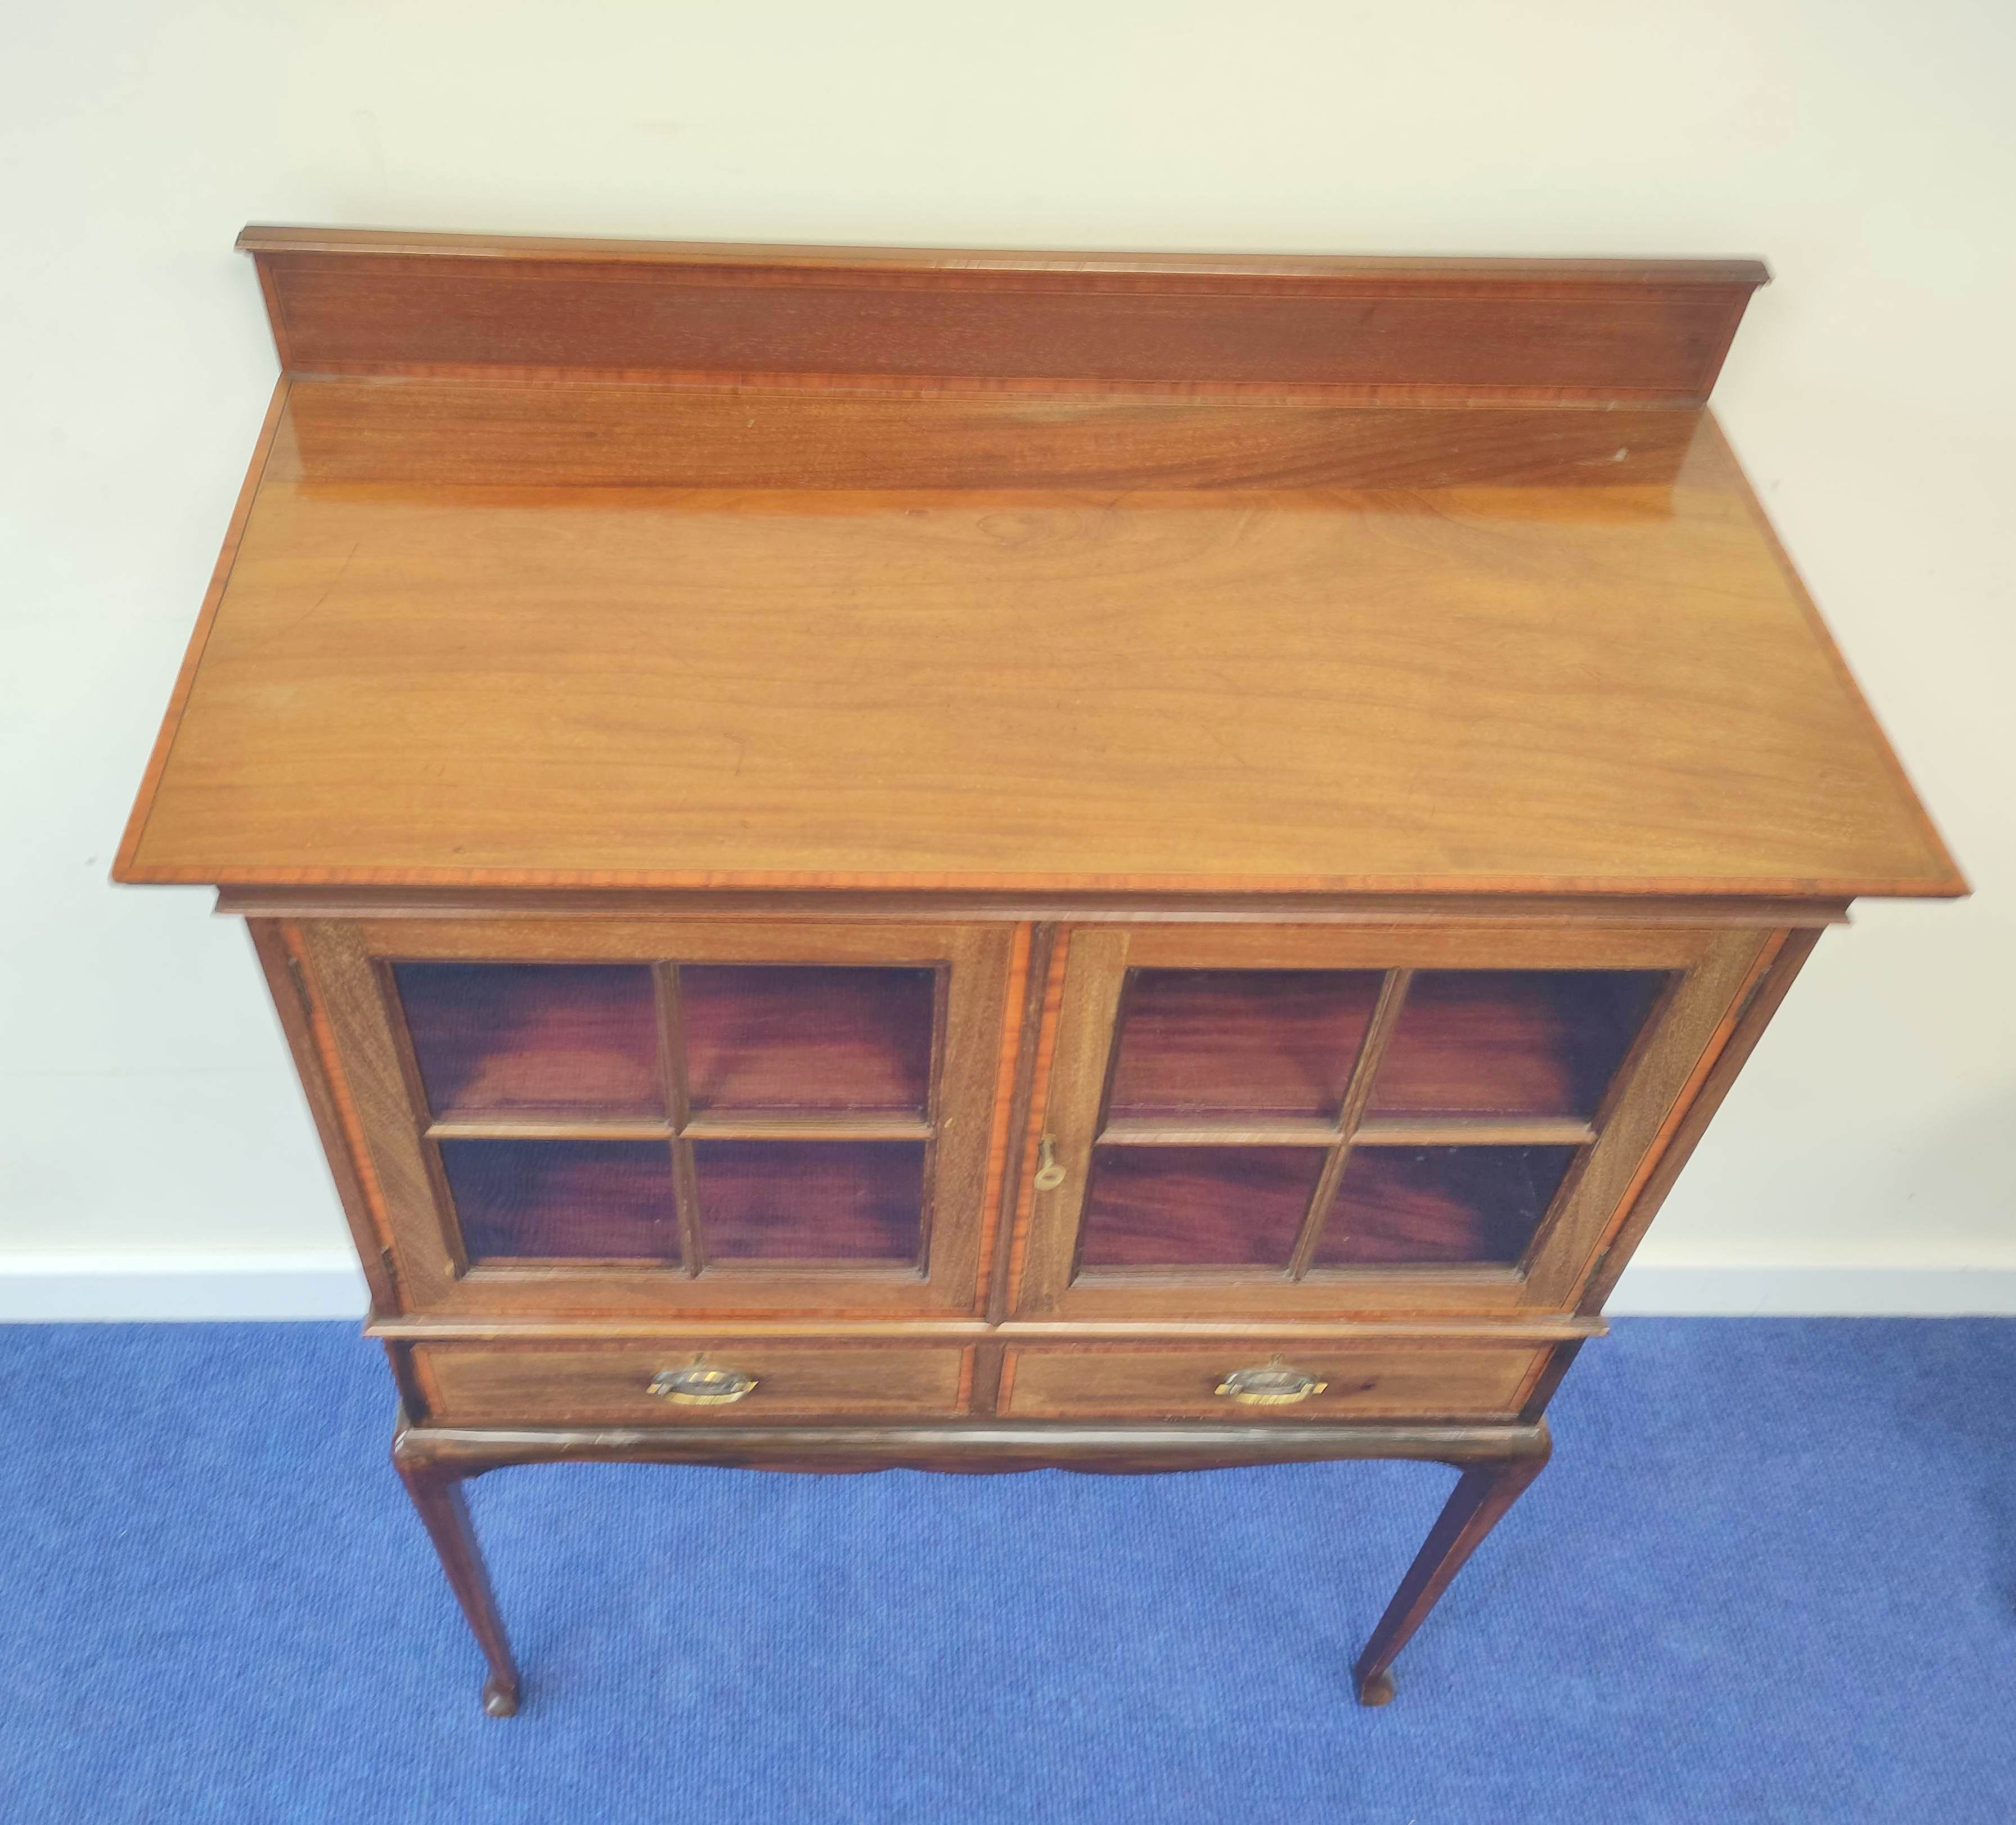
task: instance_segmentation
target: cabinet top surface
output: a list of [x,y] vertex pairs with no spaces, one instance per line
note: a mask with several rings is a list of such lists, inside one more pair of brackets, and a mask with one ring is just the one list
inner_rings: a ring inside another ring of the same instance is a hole
[[1337,401],[704,383],[412,374],[286,380],[117,872],[131,881],[351,885],[917,887],[1491,893],[1949,894],[1964,886],[1775,542],[1714,422],[1700,409],[1384,406]]

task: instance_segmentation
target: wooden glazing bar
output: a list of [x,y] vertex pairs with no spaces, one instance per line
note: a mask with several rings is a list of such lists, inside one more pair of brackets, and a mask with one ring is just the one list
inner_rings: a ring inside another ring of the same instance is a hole
[[931,1119],[897,1113],[884,1114],[871,1111],[812,1113],[741,1110],[713,1108],[690,1114],[680,1132],[687,1139],[806,1140],[931,1140],[937,1132]]
[[619,1140],[671,1139],[675,1131],[671,1121],[575,1117],[551,1120],[488,1114],[461,1116],[451,1114],[428,1123],[424,1131],[428,1139],[559,1139]]
[[671,1140],[674,1194],[681,1236],[682,1266],[688,1277],[697,1277],[706,1265],[700,1222],[699,1195],[691,1141],[685,1136],[692,1119],[686,1066],[683,1013],[676,964],[664,962],[653,965],[653,975],[662,1071],[675,1133]]
[[1100,1146],[1330,1146],[1341,1139],[1337,1125],[1323,1118],[1249,1118],[1227,1116],[1179,1119],[1127,1118],[1108,1121],[1096,1138]]
[[1312,1198],[1310,1207],[1288,1264],[1289,1278],[1299,1281],[1306,1276],[1335,1203],[1356,1133],[1368,1107],[1380,1064],[1399,1020],[1413,971],[1399,968],[1387,973],[1378,1000],[1362,1040],[1340,1110],[1338,1139]]
[[1353,1131],[1352,1145],[1409,1146],[1473,1145],[1583,1145],[1594,1139],[1597,1130],[1591,1122],[1578,1118],[1516,1117],[1441,1117],[1376,1116],[1366,1118]]

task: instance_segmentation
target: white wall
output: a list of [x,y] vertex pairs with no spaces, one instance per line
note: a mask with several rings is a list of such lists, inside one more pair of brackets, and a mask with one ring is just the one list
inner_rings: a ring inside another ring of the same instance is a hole
[[1978,895],[1960,906],[1874,906],[1823,946],[1646,1247],[1633,1303],[2016,1306],[2016,997],[2009,536],[2015,491],[2015,11],[2003,0],[1685,0],[1658,6],[1583,0],[1358,5],[1337,0],[1027,0],[1006,9],[877,0],[691,6],[669,0],[473,5],[101,0],[7,9],[0,77],[7,383],[0,398],[0,1268],[4,1309],[148,1310],[148,1266],[264,1268],[234,1309],[348,1305],[341,1223],[243,937],[194,891],[110,888],[106,872],[258,425],[275,366],[250,265],[229,245],[245,220],[497,230],[1060,247],[1556,254],[1763,254],[1778,277],[1755,303],[1716,398],[1737,445]]

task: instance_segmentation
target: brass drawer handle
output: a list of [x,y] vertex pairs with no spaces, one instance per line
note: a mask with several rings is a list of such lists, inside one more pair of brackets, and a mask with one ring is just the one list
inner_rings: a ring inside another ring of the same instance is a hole
[[1055,1143],[1051,1136],[1046,1135],[1040,1139],[1037,1168],[1032,1181],[1035,1190],[1042,1192],[1054,1190],[1064,1185],[1067,1175],[1064,1167],[1056,1159]]
[[1239,1370],[1227,1375],[1214,1391],[1240,1404],[1265,1406],[1294,1404],[1325,1391],[1327,1383],[1288,1367],[1270,1366]]
[[737,1402],[754,1391],[758,1384],[758,1378],[739,1370],[696,1365],[662,1371],[650,1383],[649,1391],[678,1405],[716,1405]]

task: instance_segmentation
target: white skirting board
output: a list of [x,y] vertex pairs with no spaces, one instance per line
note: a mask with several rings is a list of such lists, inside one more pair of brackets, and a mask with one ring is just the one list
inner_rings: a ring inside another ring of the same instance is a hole
[[312,1319],[361,1320],[369,1303],[366,1285],[355,1258],[347,1251],[171,1255],[103,1254],[0,1254],[0,1323]]
[[[368,1303],[362,1275],[347,1252],[184,1255],[0,1254],[0,1323],[325,1319],[359,1320]],[[1686,1266],[1645,1262],[1629,1268],[1607,1308],[1612,1315],[1945,1316],[2016,1314],[2016,1269],[1894,1266]]]
[[1898,1265],[1688,1265],[1640,1262],[1626,1269],[1605,1309],[1610,1316],[1953,1316],[2016,1315],[2016,1268]]

